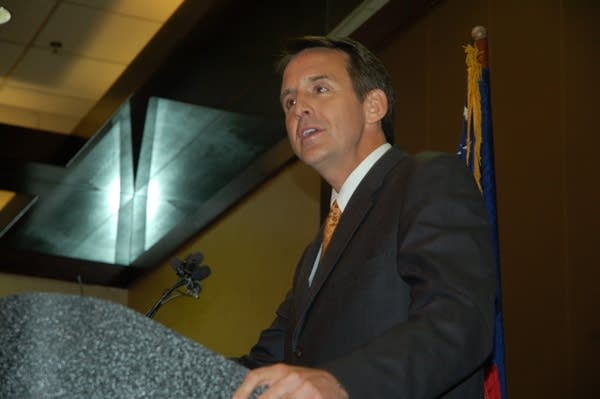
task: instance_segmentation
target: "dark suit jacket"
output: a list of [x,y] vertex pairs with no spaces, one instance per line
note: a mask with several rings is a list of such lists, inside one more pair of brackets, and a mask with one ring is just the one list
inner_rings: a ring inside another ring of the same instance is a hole
[[369,171],[348,202],[325,255],[322,259],[312,285],[308,287],[308,277],[321,242],[321,232],[305,251],[297,267],[291,290],[277,311],[277,316],[270,328],[263,331],[258,342],[241,362],[251,368],[282,362],[328,370],[338,378],[352,398],[482,398],[483,379],[482,365],[491,352],[493,335],[495,277],[489,229],[483,202],[470,173],[461,162],[449,155],[412,157],[393,147]]

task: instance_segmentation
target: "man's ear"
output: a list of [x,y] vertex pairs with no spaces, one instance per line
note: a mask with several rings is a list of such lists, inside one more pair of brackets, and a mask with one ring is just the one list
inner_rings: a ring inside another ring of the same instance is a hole
[[367,93],[363,106],[367,123],[376,123],[382,120],[386,114],[388,110],[388,106],[387,97],[382,89],[374,89]]

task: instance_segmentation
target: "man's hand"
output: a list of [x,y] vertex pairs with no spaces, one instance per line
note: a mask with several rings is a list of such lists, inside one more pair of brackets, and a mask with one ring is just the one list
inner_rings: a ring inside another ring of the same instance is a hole
[[334,376],[330,373],[324,370],[291,366],[281,364],[251,370],[246,376],[243,382],[233,395],[232,399],[247,399],[252,392],[260,386],[267,386],[266,391],[260,395],[260,399],[348,399],[348,395]]

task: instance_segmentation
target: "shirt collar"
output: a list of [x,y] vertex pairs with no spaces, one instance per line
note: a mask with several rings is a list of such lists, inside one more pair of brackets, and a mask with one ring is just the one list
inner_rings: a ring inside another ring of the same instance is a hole
[[389,143],[384,143],[369,154],[351,173],[345,181],[338,192],[332,189],[330,204],[337,200],[338,208],[343,212],[352,195],[362,180],[375,163],[382,157],[384,153],[388,151],[391,146]]

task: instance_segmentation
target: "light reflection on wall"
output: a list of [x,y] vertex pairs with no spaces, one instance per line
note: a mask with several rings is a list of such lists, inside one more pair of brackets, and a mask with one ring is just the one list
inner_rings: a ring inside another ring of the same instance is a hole
[[279,119],[275,120],[161,98],[153,97],[149,99],[136,179],[136,222],[133,254],[138,254],[149,249],[181,223],[186,222],[208,200],[214,196],[262,154],[282,139],[283,133]]
[[125,265],[130,264],[129,238],[131,234],[131,208],[128,204],[133,192],[133,171],[129,109],[126,105],[118,113],[111,122],[82,149],[66,168],[59,170],[51,170],[46,177],[44,166],[38,166],[38,171],[29,178],[29,185],[34,189],[28,194],[38,196],[38,202],[1,238],[14,248],[65,257]]
[[[14,247],[55,255],[128,266],[145,252],[161,242],[163,246],[175,246],[182,237],[165,237],[182,224],[188,223],[201,208],[200,220],[208,220],[219,209],[225,209],[228,204],[203,208],[206,203],[228,187],[232,180],[244,175],[247,168],[284,137],[280,121],[153,97],[149,102],[137,168],[133,164],[130,107],[124,106],[105,129],[93,138],[64,172],[52,189],[30,193],[41,196],[33,209],[1,238]],[[47,187],[46,181],[40,181],[39,187]]]
[[107,203],[111,214],[115,214],[119,211],[121,204],[121,180],[119,176],[110,183],[107,192]]
[[146,202],[146,226],[151,225],[157,214],[161,200],[160,195],[160,182],[156,179],[150,179],[148,186]]

